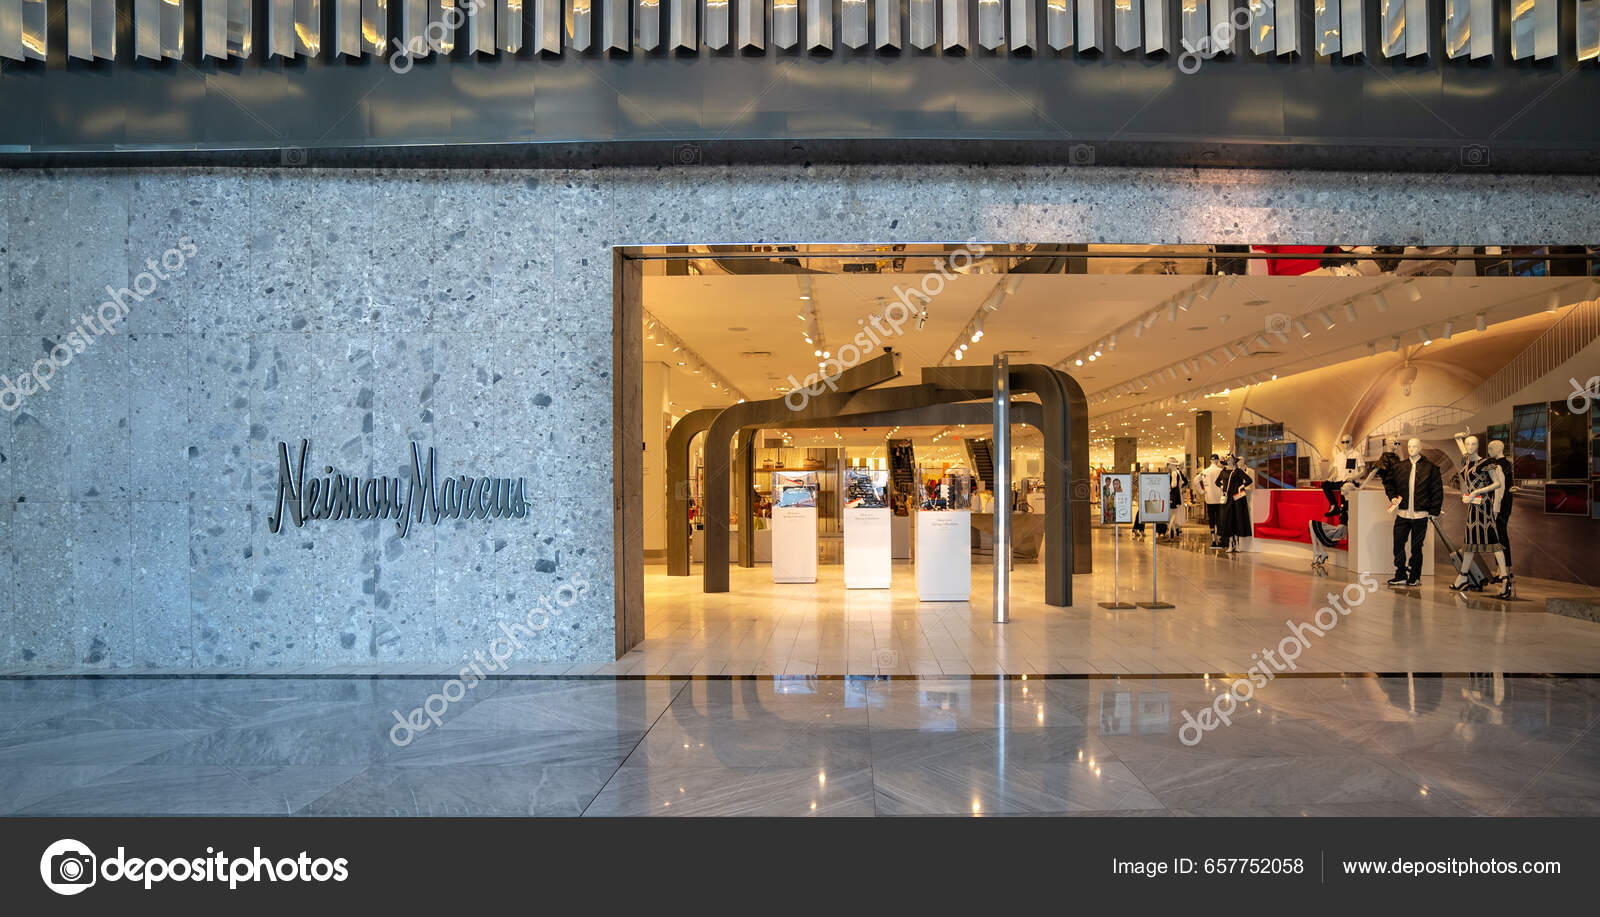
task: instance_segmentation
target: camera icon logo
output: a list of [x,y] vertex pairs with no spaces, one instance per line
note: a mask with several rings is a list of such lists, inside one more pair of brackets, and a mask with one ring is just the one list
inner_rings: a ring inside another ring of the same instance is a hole
[[1271,313],[1265,317],[1264,330],[1268,333],[1276,335],[1287,335],[1291,329],[1291,317],[1284,313]]
[[1096,159],[1095,148],[1088,144],[1072,144],[1068,150],[1068,160],[1070,165],[1077,166],[1093,165]]
[[701,149],[698,145],[687,143],[675,144],[672,150],[672,162],[678,166],[698,165],[701,161]]
[[1482,167],[1490,164],[1490,149],[1485,146],[1473,144],[1461,147],[1460,154],[1460,164],[1465,167]]
[[51,844],[41,857],[40,870],[43,881],[52,891],[62,895],[75,895],[94,885],[97,877],[97,859],[87,846],[73,839],[62,839]]

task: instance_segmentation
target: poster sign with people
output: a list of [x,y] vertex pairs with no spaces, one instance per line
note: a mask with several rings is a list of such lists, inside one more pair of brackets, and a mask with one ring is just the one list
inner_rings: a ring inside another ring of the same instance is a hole
[[1101,474],[1101,524],[1124,524],[1133,522],[1132,474]]

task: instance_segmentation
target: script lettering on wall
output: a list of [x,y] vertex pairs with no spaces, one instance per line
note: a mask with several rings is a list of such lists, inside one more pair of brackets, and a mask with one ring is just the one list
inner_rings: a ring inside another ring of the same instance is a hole
[[410,477],[365,477],[343,475],[327,465],[322,476],[307,477],[309,441],[302,439],[295,462],[286,442],[279,442],[279,465],[275,513],[267,519],[270,533],[281,533],[286,519],[299,528],[308,520],[394,520],[401,538],[405,537],[413,523],[436,524],[442,520],[526,518],[529,510],[524,479],[461,476],[438,478],[435,448],[428,447],[425,460],[420,446],[413,441]]

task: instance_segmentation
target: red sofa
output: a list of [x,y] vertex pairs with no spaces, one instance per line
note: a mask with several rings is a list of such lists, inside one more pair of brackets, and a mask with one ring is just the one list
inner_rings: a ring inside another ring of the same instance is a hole
[[[1315,489],[1276,489],[1268,491],[1270,501],[1268,518],[1254,525],[1254,533],[1256,537],[1310,544],[1309,522],[1316,520],[1326,522],[1327,501],[1319,486]],[[1340,549],[1348,549],[1347,539],[1337,543]]]

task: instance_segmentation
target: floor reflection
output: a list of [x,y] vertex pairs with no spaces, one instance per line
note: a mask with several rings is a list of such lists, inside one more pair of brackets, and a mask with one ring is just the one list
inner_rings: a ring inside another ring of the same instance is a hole
[[421,679],[49,679],[0,681],[0,709],[13,725],[0,739],[0,813],[36,815],[1027,815],[1590,815],[1600,813],[1600,678],[1473,676],[1281,677],[1252,690],[1229,676],[1113,678],[906,678],[801,676],[692,679],[509,679],[487,682],[445,720],[402,747],[389,740],[395,710],[410,710],[431,687]]

